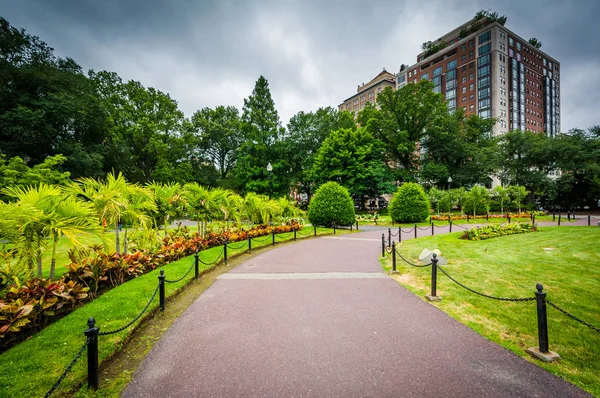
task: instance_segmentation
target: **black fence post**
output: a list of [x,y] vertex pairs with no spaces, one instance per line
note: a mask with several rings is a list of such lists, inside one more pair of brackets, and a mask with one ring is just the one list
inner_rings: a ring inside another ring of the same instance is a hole
[[554,210],[552,214],[553,220],[552,220],[554,223],[555,219],[555,213]]
[[356,228],[357,232],[359,228],[359,222],[360,221],[356,220]]
[[538,330],[539,350],[543,353],[548,353],[549,349],[548,338],[547,311],[546,304],[546,292],[543,292],[543,285],[539,283],[536,286],[537,291],[535,293],[537,304]]
[[298,240],[297,239],[297,230],[298,229],[294,228],[294,241]]
[[591,226],[591,216],[592,215],[588,214],[588,226]]
[[431,265],[431,292],[429,296],[425,296],[431,301],[437,301],[441,299],[441,298],[437,296],[437,265],[438,261],[436,252],[432,254]]
[[571,212],[569,211],[567,211],[567,216],[569,222],[571,219]]
[[394,273],[397,272],[396,257],[396,247],[395,242],[392,242],[391,246],[392,252],[392,270]]
[[272,244],[274,247],[275,243],[275,233],[273,228],[272,230]]
[[95,318],[89,318],[87,322],[88,329],[84,331],[84,334],[88,340],[87,352],[88,368],[88,389],[97,390],[99,385],[98,347],[98,339],[99,327],[95,327]]
[[314,229],[314,235],[316,238],[317,234],[317,229],[316,225],[313,225]]
[[388,247],[391,247],[391,228],[388,228]]
[[435,234],[435,230],[434,229],[435,227],[433,222],[433,220],[431,224],[431,228],[432,236],[436,235]]
[[195,277],[197,281],[199,278],[199,254],[198,250],[197,250],[194,255],[194,261]]
[[164,271],[162,268],[158,277],[159,281],[159,303],[160,311],[164,313],[165,305],[165,278]]
[[414,229],[414,234],[415,240],[418,236],[417,237],[418,229],[418,228],[416,223],[415,222]]
[[336,234],[336,226],[334,222],[333,225],[333,233]]
[[559,211],[558,218],[558,226],[562,225],[561,224],[561,214]]
[[402,240],[402,229],[400,225],[398,229],[398,234],[399,242],[403,241]]
[[386,234],[382,233],[382,257],[385,257],[385,235]]
[[449,233],[452,233],[452,220],[450,217],[449,222]]
[[251,252],[252,248],[252,238],[249,234],[248,239],[248,252]]
[[227,264],[227,241],[225,240],[223,244],[223,248],[224,264],[228,265]]

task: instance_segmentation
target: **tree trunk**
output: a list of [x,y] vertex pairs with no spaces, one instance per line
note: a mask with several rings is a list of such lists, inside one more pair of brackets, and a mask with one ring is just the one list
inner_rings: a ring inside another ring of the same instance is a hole
[[37,276],[38,278],[42,278],[42,264],[41,245],[41,237],[39,234],[37,238],[38,242],[37,247],[36,253],[37,251]]
[[49,278],[52,279],[54,278],[55,271],[56,257],[56,250],[58,238],[55,234],[53,241],[52,257],[51,262],[50,270],[50,274]]
[[118,221],[115,225],[116,242],[116,246],[115,251],[116,253],[120,253],[120,247],[119,230],[119,225]]
[[128,228],[125,228],[125,230],[123,244],[124,248],[123,253],[125,256],[127,253],[128,247],[127,249],[128,239],[127,241]]

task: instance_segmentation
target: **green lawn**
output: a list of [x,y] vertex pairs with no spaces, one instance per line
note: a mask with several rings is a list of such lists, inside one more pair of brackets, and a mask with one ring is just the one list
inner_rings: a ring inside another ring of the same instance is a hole
[[[443,269],[460,282],[474,289],[494,296],[511,297],[533,297],[536,283],[543,283],[548,299],[571,313],[595,326],[600,328],[600,291],[597,287],[600,282],[600,228],[596,227],[542,227],[541,232],[501,237],[483,241],[458,240],[459,233],[440,235],[401,242],[398,249],[406,258],[415,262],[423,248],[433,249],[438,248],[450,262]],[[478,296],[458,286],[438,271],[437,295],[444,297],[442,301],[431,303],[484,336],[536,364],[564,378],[595,395],[600,397],[600,334],[568,318],[554,309],[548,306],[549,339],[550,349],[559,353],[561,357],[559,361],[548,364],[533,359],[523,350],[537,346],[536,302],[522,302],[516,303],[493,300]],[[399,259],[397,265],[401,275],[395,276],[399,282],[421,297],[430,292],[431,268],[411,268]],[[383,266],[390,270],[389,254]]]
[[[71,361],[84,342],[84,332],[88,318],[95,317],[97,325],[101,327],[101,332],[116,329],[132,320],[145,306],[157,286],[159,269],[151,272],[117,287],[109,291],[41,331],[25,341],[0,355],[0,397],[38,397],[44,395]],[[119,333],[99,337],[100,362],[105,361],[119,351],[134,329],[130,328]],[[62,383],[55,396],[74,390],[88,377],[85,353]],[[190,256],[159,268],[164,270],[167,279],[174,280],[185,274],[193,263],[194,257]],[[180,282],[166,284],[166,297],[172,296],[194,279],[193,271]],[[219,246],[200,252],[200,259],[208,263],[214,261],[221,253],[223,249]],[[229,257],[247,251],[246,241],[233,243],[228,250]],[[273,244],[270,236],[253,239],[253,249]],[[297,235],[299,239],[313,236],[313,227],[306,227]],[[293,233],[279,234],[276,241],[281,242],[293,240]],[[158,296],[149,307],[150,312],[158,308]],[[333,230],[319,228],[318,235],[331,234]],[[200,270],[211,268],[200,263]],[[336,233],[345,233],[350,232],[343,230]]]
[[[469,222],[465,219],[457,220],[453,220],[453,224],[483,224],[487,223],[492,224],[498,224],[507,222],[507,218],[491,218],[487,221],[484,219],[479,218],[475,219],[470,218]],[[400,224],[394,223],[392,225],[391,216],[387,215],[379,215],[378,218],[377,224],[372,220],[359,220],[359,225],[370,225],[389,226],[389,227],[396,226],[396,227]],[[552,215],[547,215],[545,216],[536,216],[536,222],[553,222]],[[530,218],[512,218],[510,222],[531,222]],[[416,224],[422,227],[430,225],[429,217],[427,220]],[[442,221],[434,220],[435,225],[447,225],[449,221]],[[568,225],[569,222],[565,215],[561,219],[561,225]],[[414,223],[403,223],[402,226],[408,228],[414,226]],[[554,221],[554,222],[558,222],[558,215]]]

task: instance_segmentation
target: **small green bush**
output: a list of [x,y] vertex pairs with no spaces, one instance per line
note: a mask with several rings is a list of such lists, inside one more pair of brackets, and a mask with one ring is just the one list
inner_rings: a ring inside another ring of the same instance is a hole
[[472,228],[464,232],[460,237],[460,239],[477,241],[489,239],[497,237],[518,234],[533,232],[537,232],[538,230],[536,226],[528,223],[522,224],[491,225],[479,228]]
[[334,182],[328,182],[319,187],[311,201],[308,208],[308,216],[310,221],[313,225],[324,226],[328,227],[334,225],[347,226],[352,225],[355,221],[354,203],[347,189]]
[[426,194],[421,186],[415,183],[406,183],[398,188],[391,201],[389,208],[389,210],[392,220],[399,223],[406,222],[419,222],[423,221],[429,216],[430,210],[430,202],[427,194]]
[[[490,208],[487,203],[478,202],[475,211],[476,216],[477,215],[485,215],[488,213]],[[473,202],[474,201],[469,198],[468,198],[464,201],[462,209],[464,213],[470,215],[472,218],[473,214]],[[506,207],[504,210],[506,211]]]

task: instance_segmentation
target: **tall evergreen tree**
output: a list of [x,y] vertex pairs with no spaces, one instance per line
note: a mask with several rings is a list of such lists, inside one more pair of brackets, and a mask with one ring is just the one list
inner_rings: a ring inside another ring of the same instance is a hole
[[[285,131],[281,126],[279,117],[270,93],[268,81],[261,75],[256,83],[252,94],[244,100],[242,119],[243,142],[241,146],[236,169],[236,175],[238,182],[238,188],[242,191],[251,191],[259,193],[278,195],[287,193],[289,189],[289,166],[284,154],[286,149],[283,140]],[[270,162],[272,166],[272,175],[267,170],[267,166]]]

